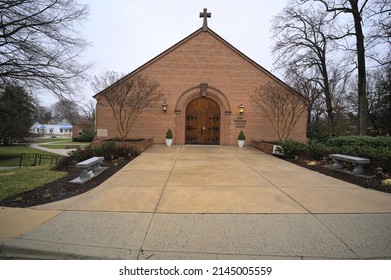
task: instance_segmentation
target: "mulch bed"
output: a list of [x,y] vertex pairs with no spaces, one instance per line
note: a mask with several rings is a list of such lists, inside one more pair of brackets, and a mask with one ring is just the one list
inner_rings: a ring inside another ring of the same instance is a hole
[[[391,187],[386,187],[381,185],[382,180],[386,179],[391,177],[391,175],[386,173],[381,177],[376,176],[375,171],[371,170],[366,170],[367,174],[371,176],[371,178],[365,178],[345,173],[327,168],[324,167],[322,162],[318,162],[307,160],[297,160],[289,159],[289,161],[303,167],[320,173],[329,176],[360,186],[364,188],[377,190],[382,192],[391,193]],[[314,165],[308,165],[309,162],[313,162],[317,164]],[[331,162],[327,163],[331,165]]]
[[133,159],[124,159],[114,162],[105,162],[101,165],[109,168],[97,176],[88,181],[83,184],[79,184],[69,183],[70,180],[74,179],[80,175],[80,170],[75,167],[69,167],[64,171],[68,173],[66,176],[53,182],[44,185],[35,189],[10,197],[6,198],[0,202],[0,206],[17,207],[21,207],[21,208],[39,205],[61,200],[81,194],[90,190],[99,185],[110,177],[132,160]]

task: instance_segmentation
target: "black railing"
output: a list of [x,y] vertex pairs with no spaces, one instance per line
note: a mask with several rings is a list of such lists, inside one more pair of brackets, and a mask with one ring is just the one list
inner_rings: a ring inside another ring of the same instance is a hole
[[20,156],[19,167],[24,166],[33,166],[45,164],[57,164],[60,159],[64,157],[60,155],[48,155],[36,153],[21,153]]

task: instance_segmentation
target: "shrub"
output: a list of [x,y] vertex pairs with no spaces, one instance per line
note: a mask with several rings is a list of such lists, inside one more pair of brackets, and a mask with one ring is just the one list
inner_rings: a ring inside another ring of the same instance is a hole
[[285,156],[289,157],[302,156],[306,156],[308,147],[306,144],[298,142],[291,140],[286,140],[288,141],[284,141],[279,144],[283,148]]
[[78,139],[79,142],[92,142],[94,137],[94,130],[92,129],[88,129],[84,131],[83,131],[82,135],[79,136]]
[[238,140],[245,140],[246,138],[243,132],[244,131],[241,131],[238,136]]
[[102,156],[107,160],[116,159],[120,157],[124,158],[135,157],[139,155],[139,152],[135,148],[131,147],[123,146],[119,146],[113,141],[107,141],[100,146],[96,148],[92,148],[90,145],[84,148],[79,148],[74,151],[70,152],[68,157],[66,157],[59,161],[54,169],[57,170],[63,170],[69,166],[70,166],[95,156]]
[[105,158],[105,160],[109,160],[113,158],[117,158],[118,157],[116,149],[116,145],[114,141],[109,141],[105,142],[101,145],[95,149],[95,152],[96,156],[101,156]]
[[307,148],[307,153],[311,158],[316,160],[320,160],[324,157],[327,157],[330,152],[330,150],[325,144],[317,142],[310,142]]
[[356,146],[367,146],[377,148],[382,147],[386,147],[391,150],[391,137],[383,137],[361,136],[341,136],[343,137],[339,137],[331,138],[326,141],[326,145],[332,147]]
[[66,168],[71,165],[75,164],[78,162],[85,160],[94,156],[95,156],[95,150],[90,146],[88,146],[82,149],[80,147],[73,151],[69,152],[69,156],[67,157],[62,158],[56,165],[54,169],[57,170],[62,170]]
[[167,129],[169,130],[166,132],[166,139],[172,139],[173,137],[173,135],[171,129]]

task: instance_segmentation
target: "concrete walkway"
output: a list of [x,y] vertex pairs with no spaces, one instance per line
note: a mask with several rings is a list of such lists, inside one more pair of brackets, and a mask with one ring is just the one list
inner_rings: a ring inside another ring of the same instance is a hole
[[30,146],[33,148],[44,151],[60,155],[64,156],[68,156],[68,153],[77,149],[54,149],[46,148],[41,146],[39,146],[43,144],[31,144]]
[[391,195],[359,187],[297,166],[248,147],[242,149],[232,146],[174,146],[154,145],[98,187],[84,194],[65,200],[28,209],[18,209],[4,208],[0,210],[0,239],[3,257],[32,258],[54,258],[153,259],[355,259],[391,259]]

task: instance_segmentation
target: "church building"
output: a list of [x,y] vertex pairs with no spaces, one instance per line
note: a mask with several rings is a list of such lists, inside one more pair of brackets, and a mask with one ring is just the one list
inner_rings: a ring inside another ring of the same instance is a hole
[[[97,100],[96,117],[96,139],[101,140],[119,137],[117,126],[112,110],[105,100],[104,93],[109,90],[114,90],[120,83],[137,75],[147,76],[158,82],[164,95],[160,103],[155,106],[142,111],[134,123],[127,138],[153,138],[154,143],[165,143],[165,135],[169,128],[173,133],[173,144],[230,145],[236,145],[239,133],[243,131],[246,137],[246,145],[253,140],[278,141],[277,133],[268,116],[258,107],[252,105],[250,97],[258,86],[273,83],[287,89],[287,93],[302,99],[306,105],[306,99],[285,84],[279,79],[245,55],[209,28],[206,19],[212,15],[205,9],[200,15],[203,19],[203,26],[179,42],[93,97]],[[288,138],[302,142],[306,142],[307,113],[303,112]]]

